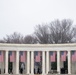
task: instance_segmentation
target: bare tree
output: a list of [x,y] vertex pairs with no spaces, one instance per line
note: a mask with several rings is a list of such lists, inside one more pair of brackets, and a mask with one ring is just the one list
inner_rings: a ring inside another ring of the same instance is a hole
[[37,43],[37,38],[35,36],[31,35],[28,35],[24,37],[23,42],[25,44],[33,44]]
[[53,43],[51,44],[56,43],[69,43],[74,42],[73,37],[75,40],[76,34],[76,28],[72,26],[74,25],[73,24],[72,20],[68,19],[63,19],[62,21],[56,20],[47,25],[37,25],[35,29],[35,34],[37,38],[39,43],[44,44],[46,44]]
[[33,44],[37,43],[44,44],[48,44],[52,43],[50,44],[57,43],[67,43],[76,42],[76,27],[73,27],[73,23],[72,20],[68,19],[63,19],[62,21],[58,20],[52,21],[50,24],[38,25],[35,27],[35,31],[33,35],[28,35],[24,37],[19,33],[15,32],[14,33],[10,35],[6,35],[6,37],[2,40],[0,40],[1,43],[18,43],[22,44],[20,43],[29,44]]
[[71,43],[73,38],[76,36],[75,33],[75,28],[73,28],[73,22],[69,19],[65,20],[67,19],[65,19],[61,21],[58,20],[51,22],[49,26],[50,32],[50,40],[52,40],[52,42],[50,41],[52,43],[69,43],[70,42]]
[[0,40],[0,43],[5,43],[5,41],[4,40]]
[[47,45],[48,41],[48,26],[46,25],[38,25],[35,27],[35,31],[34,34],[35,34],[37,38],[39,43],[43,44],[46,43]]
[[14,32],[14,33],[10,35],[6,35],[6,39],[5,37],[4,40],[6,43],[22,43],[23,41],[23,37],[20,33]]

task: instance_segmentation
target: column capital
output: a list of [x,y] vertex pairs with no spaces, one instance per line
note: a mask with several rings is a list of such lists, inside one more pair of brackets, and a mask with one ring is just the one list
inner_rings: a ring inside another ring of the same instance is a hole
[[35,51],[31,51],[29,52],[33,52]]
[[57,51],[55,52],[60,53],[62,51]]
[[51,51],[47,51],[45,52],[49,52]]
[[71,52],[69,49],[67,52]]
[[26,52],[30,52],[32,51],[28,51]]
[[7,49],[5,52],[9,52]]

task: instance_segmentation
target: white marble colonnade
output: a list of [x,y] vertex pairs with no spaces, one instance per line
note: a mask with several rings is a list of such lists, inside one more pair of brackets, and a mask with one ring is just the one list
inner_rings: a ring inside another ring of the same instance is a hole
[[[34,51],[29,51],[27,51],[27,74],[34,74]],[[42,74],[48,74],[49,68],[49,51],[44,52],[46,51],[42,51]],[[16,74],[19,74],[19,51],[16,51]],[[57,51],[57,70],[60,74],[60,51]],[[5,69],[5,73],[8,74],[8,51],[6,51],[5,54],[6,58],[5,62],[6,64]],[[68,68],[68,74],[71,74],[71,63],[69,61],[71,61],[70,56],[70,51],[68,51],[68,65],[69,65]],[[46,61],[45,58],[45,52],[46,54]],[[31,52],[31,58],[30,57],[30,52]],[[30,62],[30,58],[31,60],[31,64]],[[45,62],[46,62],[46,63],[45,64]],[[46,67],[46,68],[45,69],[45,67]],[[31,72],[30,73],[30,71],[31,71]]]
[[27,74],[34,74],[34,51],[41,51],[42,53],[42,74],[48,74],[49,68],[49,52],[52,51],[56,51],[57,53],[57,70],[60,74],[60,51],[67,51],[68,55],[68,66],[69,64],[68,69],[68,74],[71,74],[71,50],[76,50],[76,44],[56,44],[58,45],[55,44],[51,45],[53,44],[47,45],[27,45],[21,44],[23,45],[17,44],[18,45],[14,44],[0,44],[0,50],[2,51],[3,50],[4,51],[5,49],[5,74],[8,74],[8,52],[14,50],[16,53],[16,74],[19,74],[19,51],[27,51]]

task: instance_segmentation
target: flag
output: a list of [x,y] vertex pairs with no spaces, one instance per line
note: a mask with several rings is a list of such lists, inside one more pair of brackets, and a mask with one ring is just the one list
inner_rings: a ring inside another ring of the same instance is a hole
[[41,55],[39,51],[37,52],[36,50],[35,55],[35,62],[40,62],[40,55]]
[[3,62],[4,60],[4,56],[3,51],[0,51],[0,62]]
[[26,62],[26,52],[24,51],[20,51],[20,62]]
[[9,53],[10,57],[10,62],[15,62],[15,52],[14,51],[10,51]]
[[56,53],[52,51],[50,53],[50,60],[51,62],[55,62],[55,57]]
[[75,62],[76,60],[76,51],[72,51],[72,61]]
[[66,57],[67,55],[66,51],[61,51],[61,61],[66,61]]

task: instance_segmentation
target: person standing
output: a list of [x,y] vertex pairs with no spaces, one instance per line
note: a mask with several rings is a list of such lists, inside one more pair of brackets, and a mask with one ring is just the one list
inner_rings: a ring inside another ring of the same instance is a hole
[[21,74],[23,74],[24,68],[24,64],[22,62],[21,67]]

